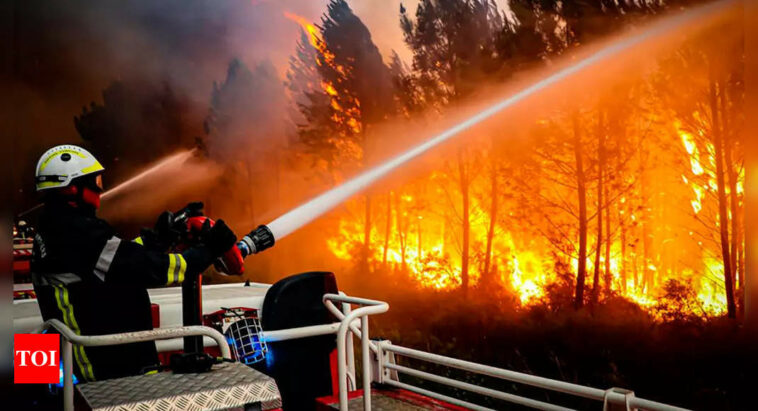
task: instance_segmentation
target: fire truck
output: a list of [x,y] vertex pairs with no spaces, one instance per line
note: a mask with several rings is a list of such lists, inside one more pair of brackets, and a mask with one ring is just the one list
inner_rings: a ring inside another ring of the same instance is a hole
[[[457,359],[394,344],[389,340],[371,338],[368,320],[390,310],[387,302],[347,295],[338,289],[335,274],[328,272],[309,272],[289,276],[273,284],[249,282],[149,289],[153,315],[153,330],[105,335],[79,335],[58,320],[43,322],[29,278],[29,262],[33,229],[18,224],[14,229],[14,280],[13,333],[57,332],[61,335],[61,382],[47,386],[46,394],[65,410],[203,410],[228,409],[251,410],[371,410],[451,410],[525,407],[546,410],[565,410],[570,408],[537,399],[452,378],[449,373],[433,373],[430,369],[453,369],[460,373],[482,376],[595,401],[597,408],[618,409],[682,410],[673,406],[636,397],[633,391],[614,387],[606,389],[584,386]],[[93,382],[78,382],[73,372],[73,346],[115,345],[154,340],[164,369],[160,372]],[[188,350],[198,349],[216,360],[206,370],[187,370],[169,369],[169,357]]]

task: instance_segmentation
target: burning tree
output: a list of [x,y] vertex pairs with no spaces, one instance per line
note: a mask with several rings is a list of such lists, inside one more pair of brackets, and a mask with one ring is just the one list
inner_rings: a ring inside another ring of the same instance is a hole
[[[353,244],[369,245],[364,260],[379,263],[383,270],[395,268],[424,287],[465,291],[474,285],[484,291],[527,306],[540,302],[563,306],[567,296],[555,297],[569,289],[575,309],[591,302],[592,309],[626,299],[663,319],[656,311],[656,301],[671,293],[682,307],[703,307],[701,313],[718,314],[719,306],[709,305],[713,295],[698,268],[688,257],[697,247],[690,222],[683,220],[679,204],[689,205],[689,192],[674,165],[691,155],[682,152],[680,135],[671,140],[672,114],[650,83],[650,72],[631,73],[604,93],[588,94],[539,113],[537,119],[519,119],[524,128],[515,132],[512,124],[501,123],[469,133],[468,147],[448,158],[428,156],[430,169],[391,187],[379,209],[385,212],[375,230],[361,222],[357,211],[339,220],[339,233],[326,242],[337,258],[356,261]],[[394,54],[389,67],[399,113],[417,122],[434,121],[457,105],[481,85],[499,81],[517,72],[575,52],[589,39],[608,30],[608,21],[626,24],[658,11],[661,5],[641,2],[605,5],[556,2],[516,1],[508,13],[499,11],[491,1],[421,1],[413,17],[401,6],[401,27],[414,58],[410,69]],[[320,64],[337,61],[340,53],[327,46],[322,28],[306,25],[290,79],[310,78],[311,94],[305,93],[301,113],[314,121],[303,124],[301,131],[345,125],[331,123],[332,98],[325,77]],[[731,229],[730,248],[740,249],[739,229]],[[355,96],[358,85],[353,85],[339,96]],[[314,131],[314,140],[335,147]],[[687,285],[687,293],[666,284]],[[727,100],[725,105],[738,111],[738,104]],[[738,123],[737,114],[727,119],[728,124]],[[343,130],[338,141],[350,141]],[[523,130],[528,139],[513,138]],[[735,169],[735,181],[739,181],[741,170]],[[340,74],[337,64],[329,72]]]
[[[497,9],[494,3],[487,1],[442,1],[424,0],[418,4],[414,21],[407,16],[405,9],[401,6],[401,24],[406,42],[413,52],[413,67],[418,77],[417,83],[426,106],[432,108],[438,108],[462,98],[470,92],[476,84],[497,68],[495,44],[495,34],[504,28],[504,17]],[[471,216],[470,189],[476,171],[471,167],[474,163],[466,150],[461,149],[458,153],[454,174],[461,196],[461,210],[458,217],[461,227],[461,286],[464,296],[469,285],[469,272]]]
[[[352,164],[353,168],[367,164],[370,153],[371,126],[385,119],[394,113],[394,103],[392,77],[372,39],[369,31],[344,0],[331,0],[321,20],[321,27],[316,27],[298,16],[286,15],[300,24],[303,28],[296,58],[291,59],[288,77],[291,91],[293,91],[301,114],[308,121],[298,123],[298,137],[306,148],[318,157],[325,160],[330,168],[335,171],[336,164]],[[365,198],[364,229],[364,253],[370,248],[371,218],[371,197],[368,193]],[[349,166],[340,171],[351,171]]]
[[733,318],[737,316],[736,289],[744,285],[744,234],[742,221],[744,196],[744,145],[741,139],[744,120],[743,107],[745,90],[744,86],[743,37],[734,33],[730,36],[712,33],[714,39],[708,47],[693,41],[662,64],[658,84],[663,102],[672,117],[674,130],[681,140],[686,167],[681,179],[693,189],[692,215],[705,231],[699,243],[708,259],[720,255],[720,264],[707,264],[706,269],[714,276],[720,271],[724,280],[717,282],[724,292],[728,316]]

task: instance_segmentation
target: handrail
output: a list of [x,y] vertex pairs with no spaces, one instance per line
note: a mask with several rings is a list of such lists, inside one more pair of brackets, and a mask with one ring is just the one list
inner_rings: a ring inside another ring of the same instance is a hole
[[64,340],[61,354],[64,362],[64,411],[74,411],[73,384],[72,344],[84,346],[105,346],[185,337],[190,336],[207,336],[215,340],[219,347],[222,357],[226,359],[231,359],[231,352],[224,336],[215,329],[204,326],[193,326],[162,328],[151,330],[90,336],[78,335],[62,322],[56,319],[49,319],[36,332],[41,333],[51,328],[58,331]]
[[[355,375],[355,366],[354,343],[353,337],[355,333],[351,331],[348,331],[346,338],[347,371],[347,374],[350,390],[353,390],[357,389],[357,383]],[[339,317],[342,319],[352,311],[351,303],[342,303],[342,317]],[[339,295],[346,296],[345,292],[339,291]],[[352,331],[353,326],[351,323],[351,329]]]
[[441,384],[446,385],[476,393],[517,404],[537,409],[552,411],[565,411],[570,409],[531,399],[468,383],[445,377],[399,365],[388,363],[383,366],[401,373]]
[[325,294],[322,300],[327,307],[332,307],[336,309],[332,302],[338,302],[351,304],[362,305],[362,307],[353,310],[343,318],[337,334],[338,368],[339,397],[340,411],[348,411],[346,357],[346,335],[354,320],[360,318],[361,322],[360,330],[363,372],[363,388],[364,392],[363,399],[364,410],[369,411],[371,407],[371,367],[369,353],[369,332],[368,315],[384,313],[388,311],[389,307],[388,303],[382,301],[344,296],[335,294]]
[[[343,302],[343,309],[341,312],[331,301],[325,300],[324,303],[328,310],[336,317],[341,321],[345,319],[346,315],[350,314],[350,302]],[[350,332],[361,338],[361,333],[360,328],[357,324],[357,321],[353,321],[350,325]],[[369,347],[374,353],[378,353],[378,349],[374,343],[374,342],[369,340]],[[353,300],[357,300],[378,302],[385,303],[377,300],[359,299],[352,297],[348,297]],[[347,297],[344,293],[340,291],[340,296]],[[352,351],[350,347],[348,347],[348,351]],[[348,308],[347,310],[345,307],[346,305]],[[352,368],[354,369],[354,365]]]
[[[437,375],[396,364],[392,355],[384,356],[386,352],[492,377],[595,400],[602,401],[605,409],[609,403],[625,406],[629,409],[638,408],[659,411],[681,411],[685,409],[636,397],[632,391],[614,388],[604,390],[475,363],[395,345],[388,341],[370,341],[368,316],[388,312],[388,303],[376,300],[352,297],[342,294],[324,294],[321,301],[340,322],[281,330],[263,331],[259,334],[260,339],[272,342],[322,335],[337,334],[339,398],[339,410],[348,411],[348,376],[351,381],[351,387],[355,389],[354,359],[347,359],[348,354],[352,357],[352,337],[348,338],[348,333],[357,335],[361,340],[364,410],[371,410],[371,397],[372,369],[370,351],[375,353],[379,382],[402,388],[468,408],[482,410],[487,408],[399,381],[396,376],[384,373],[385,369],[499,399],[539,409],[550,410],[567,410],[567,408]],[[162,328],[153,330],[94,336],[79,336],[60,321],[53,319],[45,322],[38,332],[51,328],[57,329],[64,338],[61,354],[64,364],[64,411],[73,410],[73,384],[72,343],[87,346],[101,346],[193,336],[206,336],[215,340],[224,358],[232,358],[224,335],[209,327],[197,326]],[[351,310],[351,303],[362,307]],[[335,303],[341,303],[342,310],[338,309]]]
[[[586,398],[636,408],[659,411],[681,411],[685,409],[632,396],[629,391],[620,392],[616,389],[604,390],[508,370],[443,356],[405,347],[394,345],[388,341],[378,341],[377,344],[380,350],[395,353],[403,356],[484,375]],[[402,373],[433,381],[474,392],[479,392],[466,384],[456,380],[444,381],[437,376],[387,362],[380,356],[378,365],[382,368],[387,368]],[[555,407],[549,404],[528,404],[520,402],[524,405],[528,405],[541,409],[547,409]],[[513,398],[509,398],[494,396],[490,393],[480,392],[479,393],[513,402]],[[535,401],[525,397],[518,397],[520,401]]]
[[151,330],[99,335],[79,335],[57,319],[52,319],[45,322],[38,332],[39,333],[46,329],[53,327],[57,330],[68,340],[75,344],[86,346],[106,346],[177,338],[193,336],[206,336],[215,340],[219,347],[222,357],[227,359],[231,359],[231,352],[225,337],[219,332],[211,327],[203,326],[190,326],[159,328]]
[[334,334],[338,331],[340,324],[338,321],[333,323],[308,326],[277,330],[262,330],[259,334],[259,339],[267,343],[284,341],[288,340],[312,337],[323,335]]

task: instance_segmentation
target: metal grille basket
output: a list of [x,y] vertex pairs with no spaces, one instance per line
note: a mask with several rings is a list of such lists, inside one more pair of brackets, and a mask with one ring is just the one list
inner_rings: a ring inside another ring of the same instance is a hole
[[248,365],[256,363],[265,359],[267,348],[266,343],[260,339],[261,324],[255,309],[240,307],[224,308],[220,311],[212,314],[206,317],[212,327],[216,328],[224,334],[231,349],[236,359],[241,362]]

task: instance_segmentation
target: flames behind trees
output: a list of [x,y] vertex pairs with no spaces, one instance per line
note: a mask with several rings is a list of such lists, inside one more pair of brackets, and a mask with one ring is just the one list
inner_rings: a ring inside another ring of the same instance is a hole
[[[742,64],[738,32],[723,30],[706,42],[704,33],[689,37],[677,51],[657,62],[654,69],[619,79],[613,89],[584,96],[537,115],[533,124],[501,124],[469,137],[468,147],[429,159],[425,169],[372,193],[373,207],[364,199],[351,201],[339,216],[326,246],[338,258],[362,266],[356,275],[376,273],[411,278],[420,288],[466,291],[469,287],[489,296],[513,295],[522,306],[559,304],[554,292],[556,284],[569,278],[574,307],[593,306],[618,296],[633,301],[659,319],[671,319],[672,311],[695,316],[736,315],[744,266],[744,239],[741,220],[744,177],[741,139]],[[572,19],[576,11],[518,1],[509,15],[488,2],[449,2],[421,1],[413,19],[401,8],[401,26],[414,56],[410,71],[392,57],[395,107],[384,116],[421,117],[428,122],[481,85],[512,76],[520,68],[545,64],[558,55],[571,55],[578,46],[613,21],[635,23],[647,13],[640,8],[624,18],[622,10],[593,11],[593,19]],[[325,141],[332,146],[351,141],[350,133],[313,134],[314,112],[324,105],[358,121],[361,100],[355,100],[355,113],[335,101],[336,96],[354,96],[358,88],[341,89],[323,73],[322,66],[340,74],[353,73],[349,63],[339,64],[340,49],[324,36],[325,30],[292,16],[305,29],[289,74],[291,91],[303,91],[302,83],[311,87],[299,104],[306,121],[300,128],[301,141]],[[350,13],[346,3],[334,1],[323,19]],[[338,180],[353,170],[327,165],[324,169]],[[370,155],[370,145],[354,144],[358,158]],[[337,128],[346,121],[332,113],[324,121]],[[312,150],[314,158],[331,159],[329,150]],[[332,38],[339,38],[340,24],[329,26]],[[298,82],[310,66],[312,79]],[[514,142],[515,129],[524,135]]]

